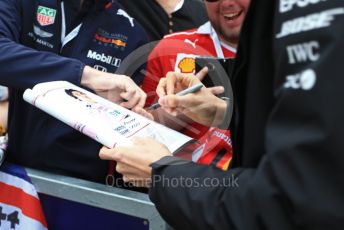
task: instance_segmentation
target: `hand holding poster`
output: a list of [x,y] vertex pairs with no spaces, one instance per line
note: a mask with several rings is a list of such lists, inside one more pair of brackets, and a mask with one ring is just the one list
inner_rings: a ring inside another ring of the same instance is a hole
[[116,145],[127,145],[131,144],[130,139],[134,137],[151,137],[166,145],[169,150],[173,153],[189,142],[193,139],[178,132],[168,128],[131,111],[109,101],[75,85],[64,81],[56,81],[37,84],[33,89],[27,89],[24,93],[23,98],[28,102],[79,131],[108,147],[112,148]]

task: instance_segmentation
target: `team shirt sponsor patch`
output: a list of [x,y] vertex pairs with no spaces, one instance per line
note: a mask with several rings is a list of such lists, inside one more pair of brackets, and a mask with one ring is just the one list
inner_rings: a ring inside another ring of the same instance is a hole
[[120,9],[117,11],[117,15],[122,16],[128,19],[129,23],[130,23],[131,27],[134,27],[134,18],[130,16],[129,16],[127,12],[121,9]]
[[49,38],[53,36],[53,34],[43,30],[37,26],[34,25],[33,27],[34,31],[34,34],[41,37],[45,38]]
[[118,48],[123,51],[127,45],[127,36],[120,34],[118,34],[110,33],[102,29],[98,29],[97,33],[94,36],[94,41],[101,45],[109,47]]
[[38,6],[37,13],[37,19],[38,23],[42,26],[46,26],[49,25],[54,24],[56,15],[56,10],[54,9],[42,6]]
[[87,58],[88,58],[102,62],[116,67],[119,67],[121,63],[121,59],[103,53],[99,53],[95,51],[91,50],[89,50],[87,54]]
[[195,71],[195,58],[198,56],[194,55],[186,54],[182,53],[177,54],[177,56],[174,71],[181,73],[194,73]]

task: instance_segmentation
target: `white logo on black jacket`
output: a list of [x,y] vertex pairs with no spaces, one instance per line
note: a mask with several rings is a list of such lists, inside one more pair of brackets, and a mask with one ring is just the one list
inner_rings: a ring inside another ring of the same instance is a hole
[[87,59],[88,58],[95,60],[112,65],[112,66],[119,67],[121,63],[121,59],[119,59],[115,57],[108,55],[107,55],[103,53],[100,54],[95,51],[89,50],[87,55]]

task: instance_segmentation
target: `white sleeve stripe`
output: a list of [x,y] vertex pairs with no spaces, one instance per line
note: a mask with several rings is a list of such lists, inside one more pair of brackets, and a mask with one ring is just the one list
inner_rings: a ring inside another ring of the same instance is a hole
[[37,192],[33,184],[32,184],[25,180],[13,175],[5,173],[0,171],[0,182],[7,184],[20,189],[24,191],[26,193],[37,198],[38,198]]

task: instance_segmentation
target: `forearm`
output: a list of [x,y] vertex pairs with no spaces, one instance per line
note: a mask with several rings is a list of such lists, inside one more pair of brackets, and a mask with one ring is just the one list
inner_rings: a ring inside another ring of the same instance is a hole
[[104,92],[102,91],[107,91],[110,86],[113,82],[112,79],[115,75],[99,71],[91,67],[86,65],[83,70],[81,77],[80,84],[83,86],[93,90],[99,93]]
[[96,80],[95,78],[99,77],[99,71],[98,71],[94,69],[89,66],[86,65],[83,70],[81,77],[80,84],[88,88],[93,88],[94,82]]
[[[150,198],[157,208],[162,217],[173,227],[177,229],[229,229],[234,230],[259,229],[263,228],[267,230],[283,229],[290,230],[307,226],[307,229],[322,229],[326,227],[333,229],[341,229],[344,223],[342,218],[334,213],[341,212],[343,208],[342,189],[338,183],[339,179],[331,174],[330,170],[321,170],[324,166],[318,163],[323,159],[322,154],[311,154],[307,151],[301,152],[295,157],[295,152],[289,148],[273,154],[270,153],[263,159],[257,168],[236,168],[225,172],[209,166],[199,165],[173,157],[165,157],[153,165],[152,176],[152,185],[149,191]],[[333,161],[327,165],[331,165],[333,172],[339,172],[339,165],[334,170],[335,163]],[[330,191],[332,196],[324,196]]]
[[79,85],[81,76],[84,66],[79,60],[62,57],[55,54],[41,51],[37,51],[12,41],[7,38],[0,38],[0,62],[2,63],[0,69],[0,84],[11,87],[24,89],[29,88],[40,82],[63,80]]
[[20,44],[22,29],[23,5],[20,4],[21,1],[11,0],[2,0],[0,3],[0,64],[0,84],[18,89],[24,89],[33,87],[36,84],[41,82],[61,80],[67,80],[75,84],[80,84],[80,78],[84,65],[78,60],[62,57],[52,53],[35,50],[24,45]]
[[230,103],[229,99],[227,100],[221,99],[220,101],[219,99],[216,108],[216,112],[214,118],[213,127],[217,127],[223,129],[228,129],[230,120],[231,120],[232,111],[230,109]]
[[[235,195],[230,192],[235,192],[241,185],[241,179],[236,179],[241,173],[240,169],[233,171],[227,172],[208,166],[200,165],[173,157],[164,157],[153,165],[152,185],[149,191],[150,198],[157,208],[162,217],[173,227],[177,229],[197,229],[201,230],[220,229],[237,229],[235,226],[237,221],[245,218],[240,210],[234,207],[239,201],[233,201]],[[251,170],[247,170],[244,174],[251,175]],[[229,215],[233,215],[232,219]]]

